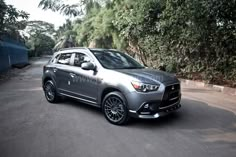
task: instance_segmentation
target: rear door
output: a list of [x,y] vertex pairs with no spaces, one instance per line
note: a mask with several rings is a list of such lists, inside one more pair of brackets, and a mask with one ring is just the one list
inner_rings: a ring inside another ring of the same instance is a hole
[[70,92],[70,88],[71,80],[70,75],[69,75],[71,71],[72,61],[72,53],[62,53],[58,59],[56,65],[56,69],[53,69],[56,76],[56,82],[58,90],[61,93],[69,94]]

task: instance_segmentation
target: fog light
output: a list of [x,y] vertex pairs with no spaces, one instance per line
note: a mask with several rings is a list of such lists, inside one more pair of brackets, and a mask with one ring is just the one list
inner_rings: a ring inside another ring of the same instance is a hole
[[144,107],[144,109],[148,109],[149,108],[149,104],[145,104]]

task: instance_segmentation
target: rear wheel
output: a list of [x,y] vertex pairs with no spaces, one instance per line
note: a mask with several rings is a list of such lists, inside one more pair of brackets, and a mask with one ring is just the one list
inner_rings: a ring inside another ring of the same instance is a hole
[[58,102],[59,98],[58,94],[57,94],[55,86],[52,80],[49,80],[45,82],[44,85],[44,90],[45,96],[48,102],[53,103],[54,103]]
[[119,92],[110,92],[112,93],[108,93],[105,97],[102,104],[103,112],[106,119],[111,123],[117,125],[122,125],[127,123],[129,118],[128,113],[128,111],[125,97]]

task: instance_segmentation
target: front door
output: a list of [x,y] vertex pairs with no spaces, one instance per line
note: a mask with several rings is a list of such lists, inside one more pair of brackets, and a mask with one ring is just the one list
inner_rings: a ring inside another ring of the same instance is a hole
[[97,80],[97,72],[96,72],[92,70],[84,70],[81,68],[81,64],[85,62],[92,62],[92,59],[87,54],[80,52],[82,53],[75,53],[73,64],[74,65],[72,69],[72,74],[71,74],[74,79],[72,83],[73,83],[72,92],[74,93],[83,100],[88,101],[86,102],[94,103],[94,105],[97,101],[97,93],[98,89]]

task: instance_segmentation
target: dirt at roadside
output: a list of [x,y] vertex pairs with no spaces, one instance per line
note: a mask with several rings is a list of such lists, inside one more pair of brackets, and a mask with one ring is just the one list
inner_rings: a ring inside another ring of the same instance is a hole
[[20,73],[24,71],[30,67],[30,65],[27,66],[21,69],[15,68],[9,69],[8,71],[0,73],[0,84],[3,83],[8,80],[12,78],[13,77],[15,77]]
[[[197,72],[193,72],[191,73],[186,73],[185,75],[181,74],[176,74],[178,78],[185,79],[193,80],[194,81],[205,82],[209,84],[213,84],[227,87],[236,88],[236,81],[234,80],[230,80],[224,79],[224,76],[220,75],[215,76],[215,77],[210,80],[206,81],[202,75],[201,73]],[[187,76],[191,76],[192,77],[187,77]]]

